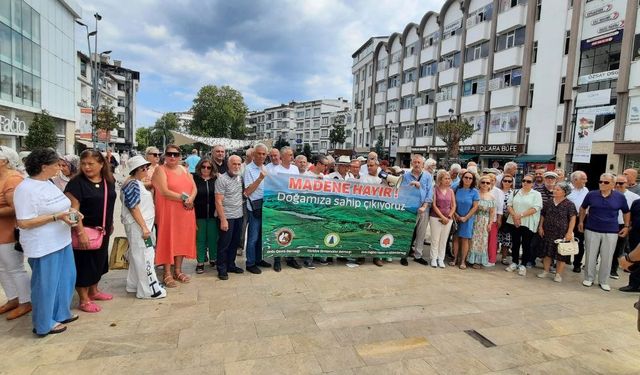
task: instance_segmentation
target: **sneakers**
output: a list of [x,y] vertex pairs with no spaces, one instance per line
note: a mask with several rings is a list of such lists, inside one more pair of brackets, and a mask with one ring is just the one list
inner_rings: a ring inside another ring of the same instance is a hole
[[514,263],[512,263],[507,267],[506,266],[505,271],[509,272],[513,272],[517,270],[518,268],[518,264]]
[[438,266],[437,261],[435,258],[433,260],[432,258],[430,265],[432,266],[430,267],[436,268]]
[[562,277],[561,275],[556,273],[554,277],[553,281],[558,283],[562,282]]
[[521,265],[518,268],[518,275],[521,276],[526,276],[527,270],[525,266]]
[[549,272],[545,271],[542,272],[537,275],[537,277],[542,279],[546,278],[549,274]]
[[615,271],[610,273],[610,278],[613,279],[619,279],[619,276],[617,272]]
[[600,284],[600,288],[605,291],[611,291],[611,287],[607,284]]
[[496,267],[494,266],[497,264],[493,263],[490,262],[483,265],[486,268]]
[[414,261],[422,265],[426,265],[425,266],[429,264],[425,259],[421,258],[414,258]]
[[444,261],[440,259],[438,259],[437,262],[438,267],[440,268],[444,268],[446,267]]
[[583,286],[587,287],[591,287],[593,285],[593,281],[589,280],[584,280],[582,283]]
[[303,263],[305,268],[313,270],[313,269],[317,269],[316,268],[314,264],[310,262],[304,261]]

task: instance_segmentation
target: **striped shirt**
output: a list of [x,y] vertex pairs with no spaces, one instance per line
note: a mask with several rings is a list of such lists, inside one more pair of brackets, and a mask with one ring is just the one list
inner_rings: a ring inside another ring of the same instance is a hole
[[140,193],[140,189],[139,185],[135,179],[131,179],[121,188],[123,199],[124,204],[126,208],[132,209],[140,203],[141,198]]
[[235,219],[243,217],[242,200],[243,187],[241,177],[239,176],[230,177],[228,173],[224,173],[218,177],[215,183],[215,195],[223,195],[223,199],[222,203],[224,214],[227,219]]

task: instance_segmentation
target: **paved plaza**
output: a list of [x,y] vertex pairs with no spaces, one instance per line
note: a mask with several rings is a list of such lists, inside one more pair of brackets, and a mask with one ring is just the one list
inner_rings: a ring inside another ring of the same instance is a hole
[[[570,273],[561,284],[535,278],[536,268],[525,278],[503,271],[502,267],[489,270],[434,269],[411,262],[409,267],[401,267],[397,261],[379,268],[369,264],[352,269],[341,264],[310,270],[295,270],[285,267],[280,274],[269,269],[261,275],[231,275],[229,281],[220,281],[208,265],[205,274],[194,276],[192,283],[170,290],[167,299],[157,301],[139,300],[124,292],[126,271],[111,271],[103,282],[104,290],[116,294],[113,301],[100,303],[104,311],[95,315],[79,312],[80,318],[64,333],[39,339],[32,335],[30,316],[10,322],[0,318],[2,374],[142,374],[162,372],[192,374],[457,374],[640,374],[640,334],[635,330],[636,318],[632,305],[638,296],[583,287],[576,274]],[[466,330],[474,330],[487,339],[488,348],[468,334]],[[620,280],[611,284],[616,287],[623,285]]]

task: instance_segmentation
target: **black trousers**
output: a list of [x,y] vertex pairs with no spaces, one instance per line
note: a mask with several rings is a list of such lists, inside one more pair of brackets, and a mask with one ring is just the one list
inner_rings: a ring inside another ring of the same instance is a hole
[[236,260],[237,248],[240,241],[241,233],[243,226],[243,218],[239,218],[235,219],[227,219],[228,223],[228,230],[224,231],[220,230],[218,242],[217,261],[216,267],[220,275],[227,275],[228,270],[236,267],[235,260]]
[[578,243],[579,253],[574,256],[573,264],[574,268],[581,268],[582,266],[582,258],[583,260],[585,250],[584,249],[584,233],[579,231],[577,223],[576,224],[574,228],[574,238],[578,240]]
[[[512,239],[512,262],[516,264],[520,264],[525,265],[529,262],[533,262],[535,259],[535,255],[532,250],[531,246],[534,233],[525,226],[515,227],[514,225],[511,233]],[[522,245],[522,256],[520,260],[520,248]]]
[[[619,264],[618,258],[624,254],[628,252],[628,236],[624,237],[618,237],[612,261],[611,272],[612,274],[618,270]],[[620,225],[621,230],[625,225]]]

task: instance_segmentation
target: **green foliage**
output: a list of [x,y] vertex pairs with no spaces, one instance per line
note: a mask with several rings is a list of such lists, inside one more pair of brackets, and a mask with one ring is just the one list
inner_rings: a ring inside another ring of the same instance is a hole
[[303,147],[303,149],[302,154],[306,156],[309,161],[310,159],[312,154],[310,145],[307,143],[305,143]]
[[377,139],[375,146],[375,151],[381,158],[383,154],[384,156],[384,142],[383,138],[382,133],[379,133]]
[[55,149],[57,145],[57,139],[55,127],[55,123],[52,117],[48,115],[48,112],[43,110],[41,114],[36,114],[33,121],[29,127],[29,131],[25,139],[25,144],[29,150],[33,150],[37,148],[46,148],[50,147]]
[[200,89],[192,105],[193,118],[188,127],[191,134],[210,137],[229,137],[235,139],[244,139],[246,132],[245,124],[245,119],[248,109],[240,92],[228,86],[218,87],[214,85],[206,85]]
[[341,116],[337,116],[330,132],[329,137],[332,148],[335,148],[337,144],[342,144],[345,142],[346,138],[345,132],[344,115],[339,115]]
[[99,108],[97,113],[97,117],[95,125],[95,129],[101,129],[109,132],[114,129],[118,128],[119,121],[117,115],[116,115],[112,106],[104,105]]
[[447,159],[452,158],[456,159],[458,156],[460,143],[472,136],[474,132],[473,124],[471,124],[465,119],[460,120],[456,119],[451,119],[451,120],[440,122],[436,125],[436,130],[438,137],[440,137],[447,147]]
[[280,149],[283,147],[288,146],[290,146],[290,143],[282,138],[283,137],[279,136],[277,141],[275,142],[274,147],[279,150]]
[[137,143],[136,147],[138,151],[144,151],[149,145],[149,143],[151,135],[151,129],[146,127],[141,127],[136,130],[135,137],[135,139]]

